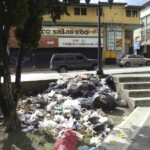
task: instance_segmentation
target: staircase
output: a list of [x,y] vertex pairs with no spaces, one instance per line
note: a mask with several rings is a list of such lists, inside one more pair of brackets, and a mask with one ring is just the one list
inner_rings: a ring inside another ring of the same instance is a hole
[[134,74],[121,74],[113,75],[114,81],[115,81],[118,94],[121,99],[126,100],[129,107],[129,108],[133,110],[135,107],[139,106],[143,107],[146,106],[150,106],[150,74],[148,73],[138,73]]
[[150,96],[150,74],[148,73],[134,73],[130,74],[119,74],[113,75],[114,81],[115,81],[118,94],[121,98],[127,101],[129,107],[133,110],[131,114],[124,119],[121,123],[121,124],[117,125],[113,130],[105,139],[101,146],[101,150],[149,150],[150,148]]

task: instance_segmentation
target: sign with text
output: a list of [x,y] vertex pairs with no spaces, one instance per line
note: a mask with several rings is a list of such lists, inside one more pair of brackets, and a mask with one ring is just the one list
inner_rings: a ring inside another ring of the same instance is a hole
[[39,43],[39,47],[42,48],[47,48],[54,47],[58,47],[58,38],[56,37],[43,36],[42,35]]
[[[56,36],[60,36],[58,37],[62,36],[65,37],[63,36],[67,37],[65,36],[78,37],[98,37],[98,28],[96,27],[56,27],[58,28],[54,27],[43,27],[42,30],[42,35]],[[102,33],[103,33],[101,30],[101,35],[102,37]]]
[[[61,47],[77,47],[75,48],[80,47],[88,47],[97,48],[98,46],[98,38],[59,38],[58,42],[58,46]],[[101,47],[103,47],[103,39],[101,39]]]

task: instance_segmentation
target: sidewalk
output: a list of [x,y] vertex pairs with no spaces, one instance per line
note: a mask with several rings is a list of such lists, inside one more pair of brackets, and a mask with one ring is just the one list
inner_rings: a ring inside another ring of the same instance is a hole
[[[107,74],[116,74],[125,73],[123,74],[130,73],[137,73],[146,72],[150,72],[150,66],[134,67],[127,67],[129,68],[124,67],[120,67],[116,65],[105,65],[103,68],[104,73]],[[50,69],[48,68],[38,68],[26,67],[22,69],[23,74],[25,72],[42,72],[42,73],[46,72],[53,73],[58,73],[55,71],[50,71]],[[67,74],[75,72],[79,72],[75,70],[73,71],[68,71],[68,73]],[[96,71],[88,71],[90,74],[90,72],[92,73],[96,73]],[[81,71],[84,72],[88,72],[85,70]],[[62,73],[60,74],[64,74],[66,73]]]
[[[48,68],[38,68],[34,67],[36,68],[32,67],[23,67],[22,71],[24,72],[28,72],[33,71],[31,72],[42,71],[50,71],[50,69]],[[107,68],[115,68],[119,66],[115,65],[105,65],[102,67],[106,69]],[[54,72],[56,72],[55,70]]]

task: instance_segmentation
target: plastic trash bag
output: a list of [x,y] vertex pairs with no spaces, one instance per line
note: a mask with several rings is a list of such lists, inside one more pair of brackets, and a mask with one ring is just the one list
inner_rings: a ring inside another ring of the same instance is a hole
[[85,145],[86,146],[80,146],[76,149],[79,150],[89,150],[89,147]]
[[106,83],[110,88],[112,90],[116,92],[116,86],[112,76],[110,75],[106,77]]
[[118,106],[118,104],[116,100],[115,100],[113,96],[109,95],[110,94],[103,92],[99,92],[101,93],[96,93],[93,97],[93,104],[95,108],[102,108],[104,110],[105,109],[112,110],[113,108]]
[[22,132],[26,132],[30,131],[34,129],[34,127],[35,126],[31,125],[30,126],[21,130]]
[[54,150],[75,150],[77,145],[77,137],[75,132],[71,130],[66,130],[64,133],[64,137],[59,138],[54,145]]

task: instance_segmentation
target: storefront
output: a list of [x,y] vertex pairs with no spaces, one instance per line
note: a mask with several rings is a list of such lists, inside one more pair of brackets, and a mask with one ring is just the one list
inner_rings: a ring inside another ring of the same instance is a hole
[[[49,67],[49,63],[51,56],[55,53],[72,53],[72,52],[85,54],[86,57],[91,58],[97,58],[98,48],[98,31],[97,27],[64,27],[61,26],[57,27],[43,27],[42,30],[41,35],[41,39],[39,43],[39,48],[35,49],[31,52],[26,52],[25,59],[30,57],[31,58],[27,60],[30,62],[23,64],[25,65],[37,67]],[[11,32],[10,40],[9,44],[11,49],[11,57],[16,57],[17,55],[17,50],[18,48],[17,43],[13,34],[13,32]],[[101,32],[101,47],[103,47],[103,29]]]

